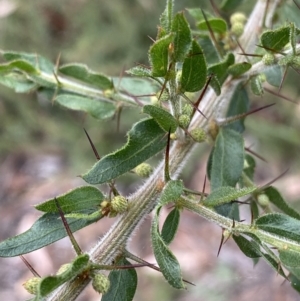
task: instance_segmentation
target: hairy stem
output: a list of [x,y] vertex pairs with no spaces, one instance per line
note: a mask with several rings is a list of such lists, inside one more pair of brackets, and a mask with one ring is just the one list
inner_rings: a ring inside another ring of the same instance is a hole
[[[163,177],[164,165],[163,161],[156,169],[150,178],[146,181],[144,185],[138,189],[136,193],[129,197],[129,210],[119,218],[109,231],[89,252],[91,259],[96,263],[104,265],[109,264],[124,250],[129,239],[137,227],[151,211],[155,206],[160,193],[164,186],[164,179]],[[229,78],[222,87],[222,95],[216,96],[213,90],[209,89],[200,104],[200,109],[208,119],[214,119],[219,116],[224,117],[231,97],[240,81]],[[245,52],[251,52],[254,48],[261,29],[266,0],[258,0],[256,4],[246,26],[245,32],[241,38],[241,43]],[[193,141],[177,141],[173,145],[170,151],[170,174],[173,179],[177,177],[187,159],[191,153],[194,145]],[[79,284],[77,279],[64,284],[51,296],[48,299],[48,301],[60,301],[64,300],[73,301],[84,288],[90,280],[86,279]],[[196,112],[190,127],[199,127],[206,128],[209,121]],[[230,228],[232,224],[231,220],[223,217],[214,212],[214,219],[209,219],[215,222],[226,228]],[[202,211],[198,213],[205,217],[205,212]],[[242,224],[238,226],[242,229]],[[244,59],[238,58],[237,61]]]

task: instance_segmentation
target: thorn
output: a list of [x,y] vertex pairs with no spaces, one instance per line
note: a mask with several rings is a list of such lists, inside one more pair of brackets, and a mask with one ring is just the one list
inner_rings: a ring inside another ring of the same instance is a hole
[[202,202],[205,191],[206,181],[207,178],[205,174],[205,176],[202,190],[202,194],[200,200],[200,202]]
[[210,3],[212,7],[214,12],[217,16],[222,17],[221,13],[220,12],[220,11],[216,5],[213,0],[210,0]]
[[268,161],[258,154],[250,149],[251,148],[245,147],[245,150],[261,160],[267,163],[268,163]]
[[296,5],[299,10],[300,10],[300,7],[298,3],[294,0],[293,1],[295,5]]
[[[250,206],[251,218],[251,223],[250,223],[252,226],[254,219],[254,214],[252,206]],[[252,201],[253,203],[253,200]]]
[[182,97],[190,103],[193,107],[193,112],[191,116],[192,119],[193,116],[195,111],[198,111],[207,121],[207,118],[197,106],[197,105],[190,100],[185,94],[181,94]]
[[[158,98],[158,102],[160,99],[162,94],[166,87],[166,85],[168,81],[167,76],[166,76],[161,90]],[[173,61],[172,63],[171,61],[168,67],[168,69],[166,75],[167,75],[173,65]]]
[[235,40],[238,46],[241,50],[242,51],[242,55],[245,55],[248,62],[250,61],[244,50],[242,46],[239,42],[238,38],[235,38]]
[[201,115],[207,119],[201,111],[199,110],[198,109],[200,103],[203,98],[204,94],[205,94],[208,87],[211,81],[213,76],[214,76],[214,74],[210,74],[207,79],[204,87],[201,92],[201,94],[200,94],[198,99],[195,104],[192,105],[195,105],[193,110],[191,118],[192,117],[193,117],[195,113],[196,110],[198,110],[198,111]]
[[19,256],[24,263],[34,276],[37,277],[41,278],[41,277],[38,273],[32,266],[25,258],[23,255],[21,255]]
[[256,44],[256,46],[272,52],[278,54],[280,54],[284,56],[287,55],[283,52],[277,51],[271,48],[261,45]]
[[232,226],[232,228],[235,228],[235,219],[231,220],[233,221]]
[[263,57],[263,55],[256,54],[252,54],[243,52],[244,53],[238,53],[236,54],[241,55],[253,57]]
[[170,128],[168,133],[168,137],[166,149],[165,156],[165,162],[164,177],[164,181],[167,182],[172,178],[170,178],[169,169],[169,157],[170,141],[170,134],[171,128]]
[[259,191],[262,191],[270,186],[275,182],[286,174],[289,170],[289,169],[288,167],[285,171],[275,178],[261,187],[260,186]]
[[144,104],[134,95],[125,90],[120,90],[120,92],[121,92],[128,96],[133,98],[133,99],[136,103],[137,104],[140,106],[144,106]]
[[224,242],[224,233],[225,229],[223,227],[222,230],[222,234],[220,243],[217,254],[217,257],[219,257],[220,252]]
[[123,108],[121,104],[119,107],[118,105],[117,114],[117,128],[116,130],[118,134],[119,132],[120,126],[120,122],[122,110]]
[[284,99],[291,102],[295,104],[299,104],[298,102],[291,99],[286,96],[275,91],[273,91],[270,89],[264,87],[264,90],[271,94]]
[[97,150],[90,137],[86,130],[84,129],[86,135],[89,141],[90,145],[91,146],[95,156],[97,160],[101,160],[99,159],[101,158],[98,152],[97,151]]
[[266,105],[262,107],[254,109],[248,112],[241,114],[230,117],[228,117],[223,121],[218,124],[220,125],[227,125],[231,123],[246,117],[247,116],[255,113],[272,106],[276,104],[275,103],[271,103],[273,104]]
[[71,230],[65,217],[61,207],[57,199],[58,198],[54,198],[55,204],[57,208],[61,218],[64,226],[72,244],[77,255],[81,255],[82,253],[82,251],[75,238]]
[[[129,257],[128,258],[137,262],[146,264],[147,266],[148,267],[153,269],[159,272],[161,272],[160,268],[159,268],[153,264],[152,264],[137,256],[133,254],[126,250],[125,251],[125,255],[128,255],[125,257]],[[184,282],[189,284],[195,286],[195,284],[187,280],[183,279],[182,279]]]
[[223,53],[222,49],[220,47],[219,43],[217,41],[213,31],[209,23],[205,13],[204,12],[202,8],[201,9],[202,13],[204,18],[209,31],[212,39],[215,45],[216,49],[217,49],[220,56],[223,57],[222,53]]
[[282,86],[287,74],[288,67],[286,65],[282,79],[279,86],[278,93],[280,93]]

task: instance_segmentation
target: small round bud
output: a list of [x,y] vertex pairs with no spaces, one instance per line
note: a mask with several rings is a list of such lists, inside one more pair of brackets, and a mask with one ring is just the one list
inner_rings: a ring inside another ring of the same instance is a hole
[[31,294],[36,295],[38,291],[38,286],[41,280],[41,278],[37,277],[33,277],[29,279],[23,284],[23,286],[27,292],[29,292]]
[[102,201],[100,205],[101,209],[101,214],[105,216],[106,215],[110,212],[110,207],[111,203],[109,201],[105,200],[103,201]]
[[235,13],[230,16],[230,22],[232,25],[236,23],[240,23],[244,24],[245,23],[247,19],[246,15],[240,12],[237,12]]
[[237,22],[233,24],[231,28],[231,33],[238,37],[239,37],[243,34],[244,30],[244,24],[239,22]]
[[151,105],[155,106],[159,106],[160,104],[158,99],[156,95],[155,96],[151,96],[150,99],[150,101]]
[[230,238],[231,234],[232,233],[228,230],[226,228],[223,232],[224,241],[225,241]]
[[182,113],[186,115],[191,116],[191,115],[193,111],[193,106],[189,104],[185,104],[182,109]]
[[128,206],[128,202],[126,198],[123,196],[116,196],[112,199],[111,204],[111,208],[114,212],[119,213],[123,213],[127,210]]
[[170,139],[173,140],[177,140],[177,136],[176,133],[171,133],[170,135]]
[[143,177],[149,177],[153,170],[152,166],[150,164],[146,163],[141,163],[143,164],[138,165],[134,170],[137,175]]
[[266,53],[262,58],[262,60],[263,64],[268,65],[266,66],[271,65],[275,63],[275,58],[274,54],[270,53]]
[[247,160],[246,159],[244,160],[243,169],[246,169],[250,167],[250,166]]
[[189,125],[190,121],[190,117],[188,115],[184,114],[180,115],[178,120],[179,124],[179,126],[183,128],[187,128]]
[[115,93],[113,89],[108,89],[103,91],[104,96],[108,98],[112,98],[114,94]]
[[260,194],[257,198],[258,204],[262,207],[264,208],[265,207],[269,206],[269,199],[267,195],[265,194]]
[[157,96],[158,101],[160,101],[164,102],[169,100],[170,96],[168,90],[167,92],[167,88],[166,90],[165,88],[163,92],[160,91],[156,93],[156,98]]
[[61,265],[59,269],[56,274],[57,275],[59,275],[67,271],[71,266],[71,265],[72,264],[69,263]]
[[93,287],[96,292],[104,294],[108,291],[110,286],[110,282],[108,278],[108,277],[103,274],[99,273],[98,273],[94,275],[93,274],[92,285]]
[[191,137],[197,142],[200,143],[206,140],[207,136],[205,131],[203,129],[199,128],[194,128],[196,129],[192,129],[190,132]]
[[214,142],[219,132],[219,127],[218,123],[214,120],[211,120],[209,123],[209,131],[208,131],[211,137]]

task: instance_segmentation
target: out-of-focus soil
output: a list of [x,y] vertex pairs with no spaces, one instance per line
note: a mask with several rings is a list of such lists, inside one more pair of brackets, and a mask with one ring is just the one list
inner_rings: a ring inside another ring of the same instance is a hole
[[[300,299],[298,294],[274,271],[263,262],[258,263],[254,268],[251,259],[245,257],[230,240],[226,243],[217,257],[221,234],[220,228],[189,212],[184,212],[181,219],[179,231],[171,247],[181,263],[184,277],[196,286],[187,285],[187,290],[177,291],[170,288],[160,274],[147,268],[140,268],[138,272],[139,276],[139,283],[135,301],[148,301],[153,300],[166,301],[170,300],[187,301],[201,300],[206,301],[221,300],[242,301],[295,301]],[[32,155],[20,152],[8,156],[0,165],[0,239],[2,240],[25,231],[31,226],[40,214],[32,206],[47,199],[58,195],[85,183],[79,178],[65,171],[71,169],[66,167],[63,157],[58,153],[52,153],[40,155]],[[30,295],[22,288],[22,283],[32,276],[20,258],[0,258],[0,300],[16,301],[29,299]],[[70,261],[74,256],[70,241],[66,238],[50,246],[24,256],[42,276],[55,273],[60,265]],[[130,250],[151,263],[155,262],[151,249],[149,233],[151,218],[151,214],[139,228],[130,243]],[[108,229],[115,220],[106,218],[80,231],[75,236],[83,250],[88,250]],[[101,298],[89,287],[80,298],[81,301],[95,301]],[[199,167],[196,179],[204,178],[205,171],[203,167]],[[191,180],[191,186],[200,189],[194,184]]]

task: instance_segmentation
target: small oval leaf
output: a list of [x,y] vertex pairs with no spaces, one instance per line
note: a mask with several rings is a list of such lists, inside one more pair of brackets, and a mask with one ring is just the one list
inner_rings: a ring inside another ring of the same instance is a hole
[[63,65],[59,68],[59,72],[63,74],[81,81],[96,87],[102,90],[110,90],[114,88],[114,86],[112,80],[106,76],[100,73],[97,73],[89,69],[86,65],[82,64],[74,63],[76,64],[69,64]]
[[163,225],[161,232],[161,236],[164,242],[168,245],[172,242],[176,234],[178,227],[180,219],[180,213],[179,209],[175,208],[169,213]]
[[240,249],[247,257],[252,258],[258,258],[262,256],[260,250],[250,241],[244,237],[240,235],[239,236],[235,235],[232,236],[232,237]]
[[176,119],[168,112],[162,108],[156,106],[150,105],[145,105],[143,108],[143,113],[145,113],[151,116],[160,126],[165,132],[169,132],[174,133],[176,130],[178,126]]
[[192,48],[188,56],[184,60],[182,68],[181,85],[180,90],[182,93],[187,92],[195,92],[201,90],[205,84],[207,76],[207,68],[205,58],[202,49],[198,43],[194,39],[192,43]]
[[253,192],[258,188],[254,187],[246,187],[241,189],[237,189],[233,187],[224,186],[216,189],[210,194],[208,196],[205,200],[202,201],[202,204],[206,206],[214,207],[220,205],[231,202],[231,201],[236,200],[240,197],[242,197],[252,193]]
[[268,51],[268,49],[276,51],[280,51],[285,45],[289,43],[290,33],[290,28],[291,27],[287,26],[286,27],[282,27],[278,29],[274,30],[270,30],[263,33],[261,37],[261,43]]
[[58,202],[64,214],[70,213],[79,212],[83,210],[87,211],[91,210],[91,212],[96,211],[104,197],[102,193],[97,188],[90,186],[82,186],[84,187],[79,187],[67,193],[34,206],[36,209],[44,212],[53,213],[59,213],[55,202],[55,198]]
[[244,73],[251,69],[252,65],[250,63],[246,62],[241,62],[243,63],[232,64],[234,65],[229,66],[228,71],[228,73],[234,77],[238,77]]
[[[226,32],[227,30],[227,26],[226,22],[222,19],[218,18],[211,18],[207,20],[212,31],[222,34]],[[208,30],[209,28],[206,21],[205,20],[197,23],[197,25],[198,29],[203,30]]]
[[104,119],[112,117],[114,114],[116,109],[113,104],[106,101],[102,101],[99,99],[93,99],[75,95],[71,94],[61,94],[56,97],[55,101],[61,105],[69,109],[73,110],[86,112],[95,118],[100,119]]

